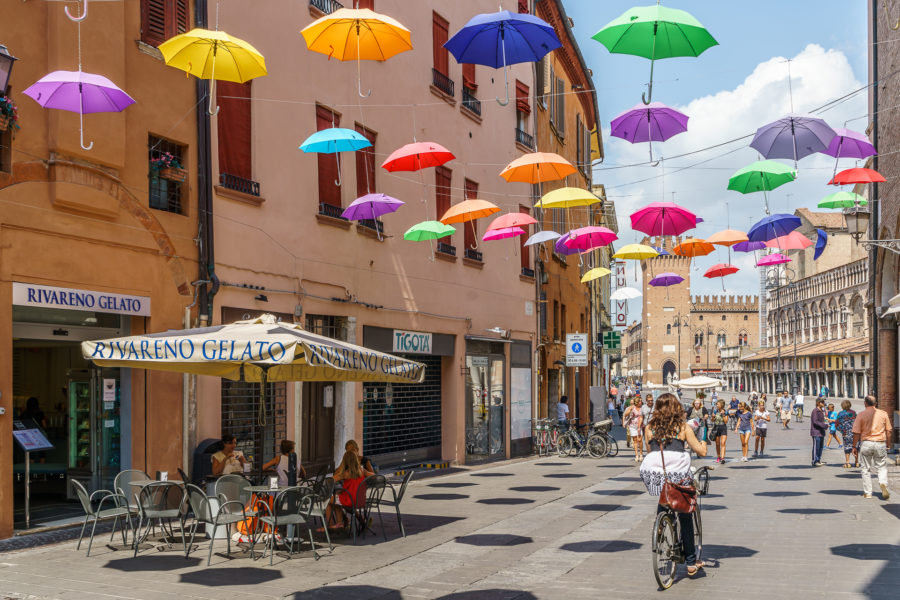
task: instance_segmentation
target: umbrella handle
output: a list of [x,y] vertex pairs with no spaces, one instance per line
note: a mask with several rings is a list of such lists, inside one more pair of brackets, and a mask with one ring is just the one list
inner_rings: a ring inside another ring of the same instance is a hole
[[[648,85],[648,90],[646,95],[642,92],[642,101],[645,105],[649,105],[652,99],[653,83],[654,59],[651,59],[651,63],[650,78]],[[655,50],[655,41],[656,37],[654,34],[654,52]]]
[[503,66],[505,81],[506,98],[505,101],[501,101],[498,96],[496,99],[497,103],[502,106],[507,106],[509,103],[509,95],[508,74],[506,62],[505,43],[505,34],[501,28],[501,43]]
[[213,51],[213,58],[211,76],[210,81],[209,102],[207,110],[207,114],[210,116],[215,116],[220,112],[220,107],[216,105],[215,111],[213,111],[213,101],[215,90],[215,63],[217,46],[214,44]]
[[79,85],[79,98],[80,102],[79,119],[80,145],[82,149],[87,150],[91,150],[94,144],[92,140],[89,145],[85,146],[84,142],[83,129],[83,94]]
[[337,167],[337,178],[334,182],[335,186],[340,187],[342,183],[341,172],[339,157],[339,153],[335,152]]
[[69,7],[67,5],[64,9],[66,15],[71,21],[76,22],[82,22],[87,18],[88,14],[88,0],[83,0],[84,7],[84,11],[82,15],[76,17],[72,15],[69,11]]
[[357,63],[358,85],[358,93],[360,98],[367,98],[371,95],[372,91],[370,88],[365,95],[362,93],[361,86],[361,78],[360,55],[360,43],[359,26],[357,23],[357,33],[356,37],[357,41]]

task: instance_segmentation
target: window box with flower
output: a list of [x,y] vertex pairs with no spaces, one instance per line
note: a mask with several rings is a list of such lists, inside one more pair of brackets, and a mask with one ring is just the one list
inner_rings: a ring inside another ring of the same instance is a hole
[[184,168],[179,158],[173,154],[168,152],[164,152],[151,160],[151,173],[155,176],[175,182],[184,183],[187,177],[187,172]]
[[14,101],[9,97],[4,95],[5,96],[0,96],[0,132],[6,131],[11,128],[15,130],[19,129],[18,120],[18,108]]

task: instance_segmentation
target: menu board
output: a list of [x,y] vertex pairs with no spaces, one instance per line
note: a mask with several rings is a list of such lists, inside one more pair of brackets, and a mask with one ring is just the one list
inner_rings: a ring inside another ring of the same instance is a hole
[[37,451],[50,450],[54,448],[53,444],[47,439],[46,435],[40,427],[31,419],[13,420],[13,434],[14,438],[23,451],[30,452]]

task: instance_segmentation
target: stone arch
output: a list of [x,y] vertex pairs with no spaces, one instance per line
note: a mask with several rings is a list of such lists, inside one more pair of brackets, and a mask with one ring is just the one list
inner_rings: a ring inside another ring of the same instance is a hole
[[667,359],[661,364],[662,380],[663,385],[668,383],[669,374],[674,376],[677,371],[677,368],[674,362],[670,359]]
[[160,256],[165,258],[178,293],[183,296],[192,296],[191,287],[185,271],[182,259],[177,256],[174,243],[157,218],[118,178],[98,168],[87,165],[54,158],[54,159],[14,163],[12,174],[0,173],[0,190],[26,183],[67,183],[92,188],[102,192],[117,200],[120,208],[146,229],[158,247]]

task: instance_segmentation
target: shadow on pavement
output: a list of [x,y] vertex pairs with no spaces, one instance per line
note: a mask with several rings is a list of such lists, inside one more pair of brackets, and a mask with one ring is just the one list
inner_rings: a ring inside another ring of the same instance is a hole
[[534,464],[536,465],[534,466],[569,466],[573,464],[569,462],[539,462]]
[[445,482],[443,483],[436,483],[428,484],[428,487],[439,488],[458,488],[479,485],[474,482]]
[[516,487],[510,487],[509,491],[526,492],[538,492],[557,491],[561,489],[559,487],[549,486],[520,486]]
[[705,561],[708,556],[715,559],[742,558],[748,558],[758,554],[756,550],[742,546],[708,544],[703,544],[703,557]]
[[[413,535],[430,531],[451,523],[464,520],[464,517],[457,517],[441,515],[420,514],[404,513],[402,515],[402,519],[407,536]],[[397,526],[396,521],[390,513],[385,512],[384,517],[384,521],[388,538],[391,539],[392,534],[400,536],[399,528]],[[371,537],[373,545],[382,542],[382,538],[377,534]],[[380,525],[376,528],[380,534]]]
[[576,473],[549,473],[542,476],[549,478],[579,478],[586,477],[586,474]]
[[634,496],[643,494],[644,492],[637,490],[596,490],[591,493],[599,495],[622,496]]
[[793,497],[805,495],[809,495],[809,492],[801,491],[768,491],[764,492],[757,492],[753,495],[767,497]]
[[476,590],[457,592],[438,597],[436,600],[537,600],[537,597],[529,592],[519,590],[501,589],[483,589]]
[[[147,555],[134,558],[132,553],[128,553],[127,558],[121,558],[108,561],[103,567],[126,572],[134,572],[171,571],[189,567],[195,567],[205,560],[206,551],[202,562],[200,557],[185,558],[181,551],[176,555]],[[226,545],[222,544],[223,550]]]
[[472,473],[471,476],[474,477],[498,477],[513,476],[513,473],[503,472],[485,472],[481,473]]
[[768,481],[776,481],[780,482],[791,481],[804,481],[812,479],[810,477],[800,476],[784,476],[782,477],[770,477],[765,479]]
[[474,534],[470,535],[456,537],[455,540],[458,543],[476,546],[509,546],[533,543],[534,539],[530,537],[508,534]]
[[631,507],[627,505],[605,504],[589,504],[585,505],[575,505],[571,508],[583,511],[602,512],[610,512],[618,509],[627,510],[631,508]]
[[792,469],[796,470],[805,469],[813,469],[816,468],[808,464],[800,464],[796,465],[779,465],[778,468],[783,469]]
[[862,591],[869,600],[893,600],[897,598],[897,591],[900,584],[900,546],[892,544],[850,544],[830,548],[833,555],[860,560],[884,561],[883,567],[872,579],[868,581]]
[[424,494],[414,495],[413,497],[417,499],[424,500],[453,500],[469,498],[470,496],[467,494],[445,493],[431,493],[429,494]]
[[838,478],[849,479],[857,479],[861,480],[861,474],[858,472],[854,472],[850,473],[839,473],[834,476]]
[[882,508],[900,520],[900,504],[882,504],[881,507]]
[[789,508],[787,509],[781,509],[776,512],[787,514],[802,514],[806,515],[829,514],[833,514],[842,512],[842,510],[822,508]]
[[849,544],[845,545],[831,547],[831,553],[838,556],[860,560],[879,560],[890,561],[896,563],[900,558],[900,546],[889,544]]
[[723,510],[727,508],[726,506],[722,505],[718,505],[702,504],[701,509],[702,511],[713,510]]
[[766,465],[743,465],[739,464],[733,464],[731,468],[743,469],[741,470],[754,469],[764,469],[769,467]]
[[274,569],[250,567],[241,567],[239,568],[207,568],[186,573],[180,575],[180,582],[213,587],[239,585],[249,585],[262,584],[283,578],[281,572]]
[[852,496],[862,496],[862,491],[860,490],[831,489],[829,490],[819,490],[818,493],[829,495]]
[[532,499],[515,497],[504,498],[488,498],[477,500],[478,503],[490,505],[515,505],[533,503],[536,501]]
[[327,600],[331,599],[338,600],[366,600],[370,599],[391,600],[402,600],[402,594],[396,590],[373,586],[363,585],[337,585],[335,586],[326,586],[313,590],[295,593],[291,598],[295,600]]
[[618,481],[625,481],[642,482],[643,480],[638,476],[619,476],[617,477],[612,477],[608,479]]
[[579,552],[592,553],[601,552],[608,553],[624,551],[635,550],[642,548],[643,544],[631,541],[623,540],[614,540],[610,541],[596,540],[591,541],[575,542],[563,544],[560,549],[573,552]]

